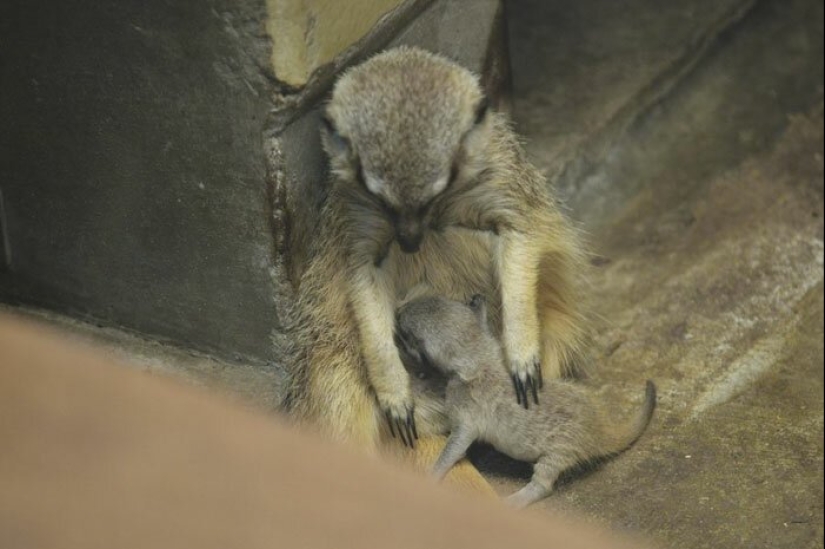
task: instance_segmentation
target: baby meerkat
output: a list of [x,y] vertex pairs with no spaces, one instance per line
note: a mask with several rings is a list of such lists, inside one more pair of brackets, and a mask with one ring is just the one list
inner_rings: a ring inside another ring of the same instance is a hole
[[503,364],[504,356],[500,344],[488,327],[485,299],[475,295],[469,305],[439,297],[420,298],[403,305],[397,315],[397,343],[405,360],[429,366],[444,373],[448,378],[446,390],[446,413],[451,426],[449,439],[432,472],[440,479],[461,459],[474,441],[485,441],[511,458],[534,463],[534,474],[529,484],[508,498],[507,502],[516,507],[524,507],[549,495],[559,475],[573,466],[623,451],[640,437],[651,420],[656,402],[656,386],[648,380],[643,406],[631,421],[619,425],[600,405],[590,390],[572,381],[548,380],[544,386],[545,396],[540,403],[527,410],[511,399],[512,386]]

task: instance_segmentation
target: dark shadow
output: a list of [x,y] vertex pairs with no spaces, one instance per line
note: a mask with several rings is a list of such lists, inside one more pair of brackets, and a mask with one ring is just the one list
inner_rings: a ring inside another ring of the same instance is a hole
[[[507,480],[529,482],[532,476],[533,468],[532,464],[513,459],[498,451],[489,444],[481,443],[475,443],[468,452],[468,457],[473,464],[483,475],[507,479]],[[564,490],[567,486],[584,478],[600,470],[613,456],[602,457],[574,466],[561,474],[555,485],[555,492]]]

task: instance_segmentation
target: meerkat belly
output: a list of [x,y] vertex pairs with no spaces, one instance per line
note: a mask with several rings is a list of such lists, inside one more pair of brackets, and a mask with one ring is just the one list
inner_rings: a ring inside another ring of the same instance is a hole
[[481,440],[490,444],[497,450],[514,459],[527,462],[535,462],[541,457],[542,453],[536,446],[532,437],[531,430],[523,428],[522,423],[505,416],[489,420],[481,431]]
[[495,273],[493,257],[496,236],[489,232],[473,231],[462,229],[447,229],[442,232],[431,232],[426,237],[418,253],[405,255],[397,246],[393,246],[388,256],[385,267],[393,272],[393,277],[398,283],[396,290],[400,297],[410,290],[422,284],[428,286],[435,294],[454,299],[465,300],[477,292],[495,298]]

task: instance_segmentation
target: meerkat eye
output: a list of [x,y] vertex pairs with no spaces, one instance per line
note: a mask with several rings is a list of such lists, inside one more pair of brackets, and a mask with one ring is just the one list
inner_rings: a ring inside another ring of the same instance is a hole
[[354,160],[355,166],[355,174],[357,182],[363,186],[367,187],[365,178],[364,174],[363,165],[359,157]]
[[429,369],[435,369],[435,365],[427,353],[421,350],[418,350],[418,354],[420,362],[422,365]]

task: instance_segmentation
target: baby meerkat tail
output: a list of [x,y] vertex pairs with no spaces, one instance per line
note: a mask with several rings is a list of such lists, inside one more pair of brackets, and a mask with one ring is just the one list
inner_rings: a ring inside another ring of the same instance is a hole
[[649,380],[646,383],[645,397],[641,408],[634,418],[626,424],[610,432],[605,443],[605,450],[604,455],[609,455],[616,454],[625,450],[634,444],[642,435],[645,431],[651,420],[655,410],[657,401],[657,392],[655,384]]

